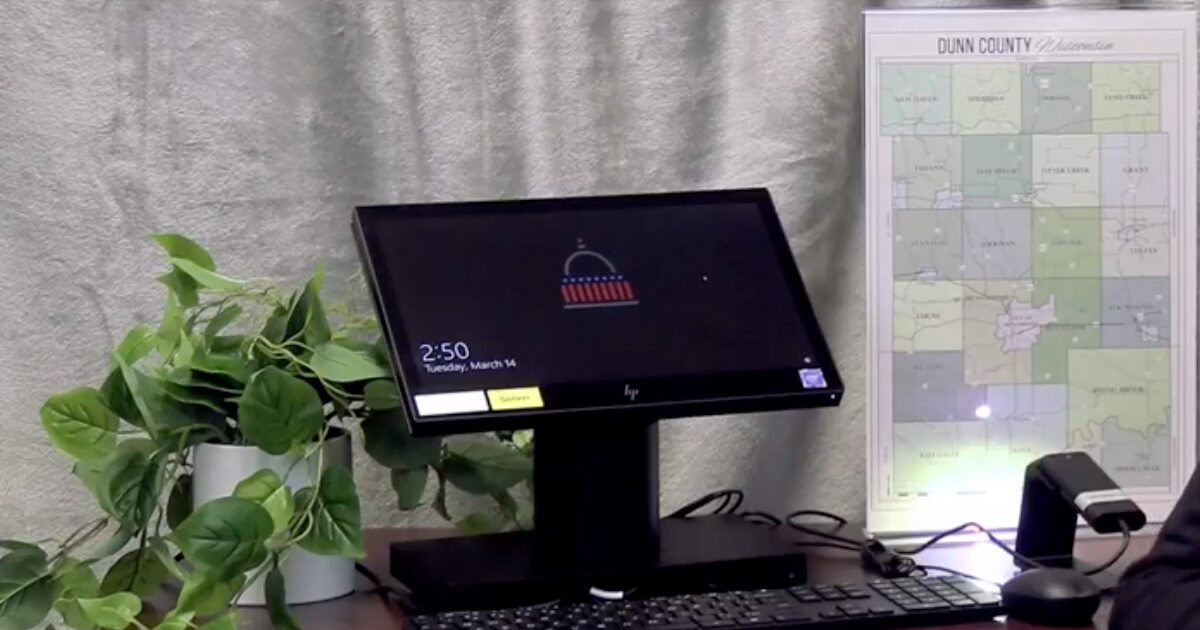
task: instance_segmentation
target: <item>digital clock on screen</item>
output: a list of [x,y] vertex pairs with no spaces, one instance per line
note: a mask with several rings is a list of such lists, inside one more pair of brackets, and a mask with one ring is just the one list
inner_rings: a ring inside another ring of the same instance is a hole
[[434,343],[419,343],[418,354],[422,363],[435,363],[467,360],[470,356],[469,346],[463,341],[446,341]]

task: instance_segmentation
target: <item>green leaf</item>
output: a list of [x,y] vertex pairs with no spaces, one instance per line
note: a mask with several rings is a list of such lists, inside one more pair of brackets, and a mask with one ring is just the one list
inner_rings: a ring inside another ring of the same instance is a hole
[[156,277],[157,281],[167,287],[170,294],[174,296],[182,308],[194,308],[198,303],[198,286],[195,280],[181,271],[173,268],[171,271]]
[[19,548],[0,558],[0,628],[19,630],[33,627],[43,621],[52,606],[55,588],[52,580],[47,574],[47,555],[39,548]]
[[[162,377],[163,381],[185,388],[211,394],[228,396],[240,394],[244,388],[244,384],[232,376],[222,373],[213,373],[195,370],[185,366],[177,366],[166,372]],[[247,380],[251,373],[246,373]],[[197,358],[193,356],[193,362]],[[204,360],[208,360],[207,355]]]
[[158,560],[167,570],[170,578],[173,578],[182,582],[187,576],[180,565],[175,559],[174,553],[166,543],[165,539],[158,537],[148,539],[148,547]]
[[167,395],[160,382],[142,373],[117,356],[115,357],[131,398],[151,435],[165,433],[187,422],[187,418],[181,415],[180,407]]
[[238,402],[238,425],[246,439],[266,452],[275,455],[284,454],[295,445],[307,443],[317,435],[324,423],[324,415],[318,393],[312,386],[274,366],[269,366],[254,374]]
[[364,448],[370,456],[385,467],[396,469],[414,469],[423,467],[437,462],[441,455],[442,439],[438,437],[416,438],[411,435],[403,414],[399,409],[386,412],[371,413],[361,424],[364,434]]
[[495,439],[479,436],[457,436],[447,440],[447,453],[442,463],[442,471],[450,483],[468,493],[495,495],[529,478],[532,473],[532,462],[531,458]]
[[105,559],[119,552],[132,538],[135,533],[133,529],[122,525],[111,537],[94,550],[87,556],[89,560],[96,560]]
[[236,613],[232,611],[224,615],[199,627],[198,630],[236,630]]
[[62,616],[65,623],[71,627],[86,630],[92,628],[93,624],[87,618],[82,609],[75,600],[79,598],[92,598],[99,594],[100,583],[89,566],[69,558],[62,563],[55,581],[54,609]]
[[[5,596],[0,597],[0,627],[9,630],[24,630],[35,626],[42,622],[49,613],[53,603],[54,584],[50,577],[42,577]],[[0,581],[0,589],[4,586]]]
[[111,514],[114,511],[103,490],[106,480],[104,472],[112,457],[93,461],[79,461],[74,464],[72,471],[89,491],[96,497],[98,505],[107,513]]
[[[161,321],[155,335],[159,338],[158,350],[160,355],[165,358],[171,355],[178,343],[181,335],[187,333],[183,311],[184,307],[182,300],[173,289],[169,287]],[[195,297],[193,288],[192,303],[189,307],[194,306]]]
[[221,404],[230,394],[212,390],[184,387],[172,381],[164,380],[158,383],[166,395],[176,402],[191,405],[204,407],[223,416],[226,414],[226,410]]
[[189,363],[196,349],[191,334],[180,334],[179,346],[174,360],[180,364],[185,364]]
[[40,416],[43,426],[54,445],[75,459],[84,460],[100,459],[110,454],[115,447],[119,420],[103,403],[100,393],[94,388],[84,387],[53,395],[41,407]]
[[505,521],[515,523],[518,518],[518,505],[510,492],[504,491],[493,495],[493,498],[496,502],[501,515]]
[[336,342],[330,341],[317,346],[310,362],[313,371],[325,380],[338,383],[362,381],[390,377],[390,372],[386,366],[380,364],[370,355],[350,349]]
[[135,403],[125,381],[121,368],[118,366],[110,372],[100,389],[100,394],[104,405],[111,411],[131,424],[140,428],[145,428],[145,424],[140,412]]
[[531,454],[531,448],[533,444],[534,434],[532,430],[524,430],[513,431],[512,440],[513,445],[526,454]]
[[189,404],[175,399],[165,390],[164,381],[145,375],[117,357],[117,361],[133,401],[151,437],[165,448],[174,451],[215,436],[223,435],[227,427],[224,413],[204,405]]
[[101,582],[99,594],[103,596],[124,591],[128,591],[145,598],[153,594],[168,578],[168,570],[150,548],[140,550],[132,550],[121,557],[109,569]]
[[190,627],[190,623],[195,615],[190,613],[169,613],[158,625],[154,627],[154,630],[185,630]]
[[190,277],[202,287],[218,291],[237,291],[243,287],[243,282],[224,276],[184,258],[170,257],[169,261],[176,269]]
[[391,471],[391,484],[397,496],[397,502],[399,510],[412,510],[419,506],[428,478],[428,468],[424,466],[416,469],[410,470],[395,469]]
[[205,248],[187,237],[174,233],[156,233],[151,235],[151,238],[161,245],[170,258],[186,259],[207,270],[215,270],[215,264],[211,255]]
[[268,317],[260,334],[265,338],[276,344],[281,343],[285,338],[288,322],[290,318],[290,311],[287,307],[281,306],[276,306]]
[[235,351],[231,352],[220,352],[198,349],[193,355],[188,365],[192,370],[212,375],[222,376],[231,378],[238,383],[246,383],[257,368],[256,363],[248,360]]
[[141,439],[122,442],[118,447],[114,458],[106,465],[101,474],[102,480],[99,493],[101,505],[110,507],[110,514],[127,528],[138,529],[146,525],[157,506],[157,501],[161,488],[162,458],[149,452],[154,448],[153,443]]
[[299,630],[300,626],[291,615],[287,607],[286,600],[285,580],[276,560],[267,575],[265,581],[265,601],[269,619],[274,629],[293,630]]
[[180,548],[188,561],[204,575],[219,581],[229,580],[261,564],[267,557],[265,542],[272,534],[273,526],[270,514],[261,506],[250,500],[238,497],[222,497],[199,506],[168,538]]
[[301,335],[307,344],[314,347],[329,341],[331,337],[331,331],[319,296],[320,288],[323,282],[323,269],[319,268],[313,277],[306,283],[305,287],[292,298],[282,339],[292,339]]
[[192,513],[192,498],[193,476],[189,474],[183,474],[176,479],[169,496],[166,511],[166,516],[169,528],[174,529]]
[[394,381],[390,379],[377,379],[367,383],[363,390],[367,407],[373,411],[379,411],[395,409],[401,406],[399,394]]
[[145,325],[138,325],[129,331],[114,351],[114,354],[123,358],[125,362],[131,365],[148,355],[155,347],[157,339],[153,331]]
[[246,579],[245,574],[238,574],[230,580],[224,581],[214,580],[199,574],[192,574],[187,577],[182,586],[175,609],[171,612],[192,612],[198,616],[207,616],[219,612],[227,607],[236,593],[244,586]]
[[295,511],[295,503],[290,490],[275,471],[264,468],[238,483],[234,489],[233,496],[249,499],[261,505],[270,515],[274,524],[274,533],[281,531],[288,523]]
[[497,532],[501,529],[501,524],[497,523],[493,518],[480,512],[474,512],[464,517],[455,523],[456,527],[467,535],[479,535]]
[[114,630],[122,630],[132,624],[133,620],[141,611],[141,601],[137,596],[131,593],[115,593],[104,597],[96,598],[81,598],[77,600],[87,618],[97,625],[106,628]]
[[[340,466],[331,466],[322,473],[319,487],[312,510],[313,525],[308,535],[298,542],[301,547],[313,553],[327,555],[341,555],[360,559],[365,557],[362,541],[360,505],[353,477],[349,470]],[[296,496],[297,505],[304,506],[311,500],[312,488],[305,488]],[[304,498],[299,495],[308,491]]]
[[220,309],[209,321],[205,327],[203,334],[205,341],[211,344],[212,340],[216,337],[221,330],[230,324],[242,314],[243,308],[237,304],[230,304]]
[[246,335],[216,335],[209,341],[210,345],[209,350],[215,354],[240,354],[248,339]]

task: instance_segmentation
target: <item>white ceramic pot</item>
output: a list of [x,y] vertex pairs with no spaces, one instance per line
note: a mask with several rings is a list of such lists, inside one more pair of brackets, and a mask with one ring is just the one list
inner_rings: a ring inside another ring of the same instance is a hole
[[[243,479],[264,468],[272,469],[282,477],[292,468],[284,483],[294,492],[310,484],[310,478],[315,478],[317,456],[312,456],[307,464],[292,466],[298,457],[293,455],[271,455],[253,446],[215,444],[201,444],[194,448],[193,498],[195,506],[216,498],[231,495],[236,485]],[[346,557],[318,555],[293,547],[282,567],[288,604],[301,604],[336,598],[353,592],[355,579],[354,560]],[[351,441],[345,432],[329,436],[324,445],[323,466],[335,465],[351,469]],[[241,605],[262,605],[266,603],[262,578],[248,587],[237,603]]]

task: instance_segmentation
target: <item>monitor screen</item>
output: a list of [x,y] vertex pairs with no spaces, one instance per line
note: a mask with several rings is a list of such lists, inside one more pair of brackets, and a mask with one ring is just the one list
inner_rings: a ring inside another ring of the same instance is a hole
[[591,412],[662,417],[838,404],[843,386],[819,329],[769,195],[764,189],[628,196],[367,207],[356,209],[355,229],[413,431],[419,434],[533,426],[537,421],[570,422],[568,416]]

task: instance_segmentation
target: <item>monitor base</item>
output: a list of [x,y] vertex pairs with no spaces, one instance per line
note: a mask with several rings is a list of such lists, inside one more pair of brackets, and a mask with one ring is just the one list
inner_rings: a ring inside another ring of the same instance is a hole
[[775,587],[806,581],[806,558],[784,532],[731,515],[715,515],[681,519],[662,519],[658,551],[643,564],[603,570],[576,570],[538,552],[532,532],[515,532],[480,536],[391,543],[390,548],[391,575],[412,590],[414,601],[421,609],[435,611],[507,607],[538,604],[558,599],[584,596],[590,587],[615,591],[638,589],[638,594]]

